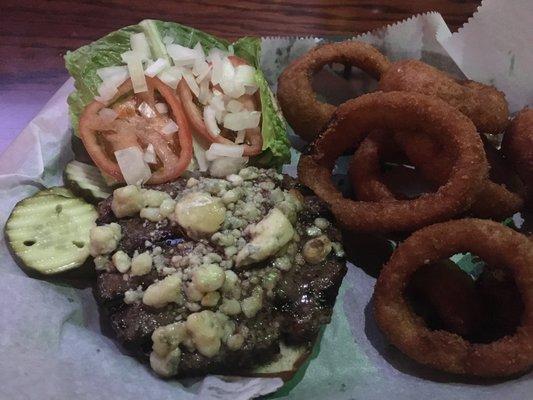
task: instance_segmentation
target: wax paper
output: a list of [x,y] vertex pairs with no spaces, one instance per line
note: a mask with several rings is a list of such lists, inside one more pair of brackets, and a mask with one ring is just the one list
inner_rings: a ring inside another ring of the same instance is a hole
[[[149,369],[124,353],[108,333],[102,331],[97,307],[89,287],[72,287],[63,283],[30,278],[21,271],[11,257],[3,238],[0,243],[0,320],[0,399],[150,399],[246,399],[275,392],[268,397],[294,399],[422,399],[530,399],[533,388],[531,374],[505,381],[478,381],[451,377],[419,366],[388,344],[375,325],[371,311],[371,298],[377,272],[350,264],[336,303],[331,323],[325,327],[310,359],[290,382],[283,385],[280,379],[209,377],[202,380],[166,381],[157,378]],[[0,223],[2,227],[16,202],[43,187],[61,184],[63,167],[72,157],[66,98],[72,89],[72,82],[68,81],[0,158]],[[439,14],[431,13],[413,18],[359,38],[374,44],[385,52],[391,59],[418,58],[445,69],[458,76],[471,73],[457,67],[442,45],[445,40],[453,37]],[[274,87],[277,75],[293,59],[323,40],[319,38],[264,38],[262,60],[264,69]],[[284,170],[293,174],[299,151],[293,150],[293,163]],[[302,143],[292,136],[295,147],[301,149]],[[486,66],[481,63],[477,67],[481,69]]]

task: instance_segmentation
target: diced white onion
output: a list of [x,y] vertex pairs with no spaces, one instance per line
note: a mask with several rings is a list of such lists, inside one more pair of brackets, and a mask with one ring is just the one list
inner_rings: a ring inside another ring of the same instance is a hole
[[240,65],[236,67],[235,75],[235,79],[241,82],[245,85],[250,86],[256,86],[255,76],[255,72],[256,72],[255,68],[249,65]]
[[242,87],[242,93],[238,96],[239,89],[236,85],[235,76],[235,69],[229,60],[227,58],[223,60],[222,72],[222,76],[219,83],[224,93],[229,96],[235,98],[240,97],[240,95],[244,94],[244,87]]
[[206,152],[195,138],[193,136],[193,149],[194,155],[198,165],[199,171],[203,172],[207,171],[208,167],[208,162],[206,158]]
[[112,122],[117,118],[118,114],[116,111],[110,108],[102,108],[98,113],[99,116],[101,120],[104,124],[108,124]]
[[161,128],[161,132],[167,135],[174,134],[172,133],[178,132],[179,128],[177,124],[173,121],[171,120]]
[[213,94],[213,95],[210,100],[209,104],[217,111],[224,111],[225,109],[224,97],[223,96],[219,91],[215,90],[214,89]]
[[238,131],[236,136],[235,143],[238,144],[243,144],[245,140],[246,132],[245,130],[241,130],[239,131]]
[[155,151],[154,147],[150,142],[145,150],[143,157],[144,161],[149,164],[156,164],[157,162],[156,154]]
[[144,73],[144,70],[141,57],[136,53],[132,53],[132,55],[127,57],[127,65],[128,69],[131,79],[134,93],[146,92],[148,89]]
[[212,161],[220,157],[243,157],[244,146],[240,145],[236,145],[216,143],[212,143],[209,148],[206,152],[206,157],[208,161]]
[[201,104],[205,105],[208,104],[212,96],[212,92],[210,91],[209,84],[209,80],[205,80],[201,81],[199,85],[199,93],[198,100]]
[[108,81],[104,81],[99,86],[97,90],[98,90],[99,96],[96,96],[95,99],[105,104],[115,96],[115,95],[118,91],[116,86]]
[[[204,60],[198,59],[197,59],[194,64],[192,71],[192,73],[197,77],[204,76],[209,72],[210,68],[209,64]],[[198,82],[201,80],[199,78]]]
[[170,44],[172,44],[174,40],[171,36],[165,35],[167,36],[164,36],[162,40],[165,45]]
[[200,93],[200,89],[194,77],[190,71],[184,69],[183,73],[183,77],[185,80],[190,89],[197,98],[199,98],[198,97]]
[[96,70],[97,75],[101,78],[102,81],[111,81],[120,80],[117,86],[121,83],[126,79],[128,75],[128,71],[126,66],[112,66],[108,67],[104,67]]
[[156,117],[156,113],[146,102],[142,102],[139,106],[138,109],[139,113],[146,118],[152,118]]
[[224,118],[224,127],[234,131],[238,131],[246,129],[250,129],[258,127],[260,121],[261,113],[257,111],[242,111],[235,113],[228,113]]
[[196,50],[185,47],[178,44],[169,44],[166,46],[169,56],[173,59],[175,66],[191,66],[194,64],[195,60],[199,58]]
[[235,113],[240,111],[243,110],[243,104],[237,100],[231,99],[226,106],[227,111],[231,113]]
[[222,79],[223,78],[224,68],[224,64],[222,58],[221,58],[217,55],[213,55],[212,59],[211,60],[212,71],[211,76],[211,81],[213,85],[218,85]]
[[204,122],[208,131],[214,136],[216,136],[220,134],[220,130],[217,124],[216,117],[216,111],[210,106],[205,106],[203,112],[203,116]]
[[209,102],[210,106],[216,111],[216,121],[221,124],[226,113],[225,107],[224,96],[223,94],[216,90],[213,91],[213,95],[211,98]]
[[200,42],[197,42],[193,49],[196,53],[197,54],[197,58],[203,61],[204,59],[205,61],[205,53],[202,46]]
[[180,67],[173,66],[167,68],[161,72],[157,75],[160,80],[171,88],[176,89],[178,84],[182,77],[182,73],[183,69]]
[[155,106],[156,110],[161,114],[165,114],[168,113],[168,106],[164,103],[156,103]]
[[151,53],[149,44],[144,33],[135,33],[130,36],[130,41],[131,49],[140,56],[142,60],[147,60],[151,59]]
[[169,63],[168,60],[162,58],[158,58],[156,61],[146,68],[145,73],[146,76],[152,77],[156,76],[158,74],[168,67],[169,67]]
[[151,176],[151,170],[143,158],[143,151],[137,146],[119,150],[114,152],[116,159],[126,183],[130,185],[140,185],[146,182]]
[[236,67],[235,80],[238,85],[244,85],[245,93],[248,94],[252,94],[256,92],[258,88],[257,83],[255,79],[255,73],[256,71],[254,67],[247,65],[241,65]]
[[207,56],[206,55],[206,60],[209,62],[213,62],[213,60],[217,58],[221,60],[222,59],[227,57],[227,53],[224,51],[216,47],[212,47],[214,48],[211,48]]
[[232,44],[228,46],[228,54],[230,55],[234,55],[234,47]]

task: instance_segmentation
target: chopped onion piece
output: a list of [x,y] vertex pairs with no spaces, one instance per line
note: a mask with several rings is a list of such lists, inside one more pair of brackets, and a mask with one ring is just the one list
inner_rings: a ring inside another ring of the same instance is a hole
[[132,51],[136,53],[140,56],[142,60],[147,60],[151,59],[151,53],[149,44],[144,33],[135,33],[130,36],[130,42]]
[[118,114],[116,111],[110,108],[102,108],[98,113],[99,116],[101,120],[104,124],[108,124],[112,122],[117,118]]
[[224,64],[223,59],[218,56],[219,55],[214,55],[211,60],[212,71],[211,76],[211,81],[213,85],[218,85],[221,81],[223,77],[224,69]]
[[172,133],[178,132],[179,128],[177,124],[173,121],[171,120],[161,128],[161,132],[167,135],[174,134]]
[[208,167],[208,162],[206,158],[206,152],[195,138],[193,136],[193,149],[194,155],[198,165],[199,171],[203,172],[207,171]]
[[193,49],[197,54],[198,55],[198,59],[205,60],[205,53],[202,46],[200,42],[197,42]]
[[237,100],[231,99],[226,106],[227,111],[231,113],[235,113],[240,111],[243,110],[243,104]]
[[162,40],[165,45],[170,44],[172,44],[174,40],[171,36],[165,35],[167,36],[164,36]]
[[257,111],[242,111],[235,113],[228,113],[224,118],[224,127],[234,131],[238,131],[246,129],[250,129],[258,127],[260,121],[261,113]]
[[95,99],[105,104],[115,96],[115,95],[118,91],[116,86],[108,81],[104,81],[103,83],[99,85],[98,89],[99,96],[96,96]]
[[238,131],[236,136],[235,143],[238,144],[243,144],[245,140],[246,132],[245,130],[241,130],[239,131]]
[[209,148],[206,152],[206,157],[208,161],[212,161],[220,157],[243,157],[244,146],[240,145],[225,144],[217,143],[212,143]]
[[230,55],[234,55],[234,47],[232,44],[228,46],[228,54]]
[[199,93],[198,100],[201,104],[206,105],[209,101],[212,96],[212,93],[209,88],[209,80],[204,80],[200,82],[199,87]]
[[203,116],[204,122],[208,131],[214,136],[215,136],[219,135],[221,131],[220,130],[217,124],[216,117],[216,111],[210,106],[205,106],[203,112]]
[[185,80],[190,89],[194,94],[197,98],[198,98],[200,91],[200,89],[194,78],[194,77],[191,72],[187,70],[183,70],[183,77]]
[[141,185],[150,179],[151,175],[151,170],[143,158],[143,151],[137,146],[115,151],[114,153],[122,174],[125,180],[128,185]]
[[156,110],[161,114],[165,114],[168,113],[168,106],[164,103],[156,103],[155,106]]
[[173,59],[175,66],[190,66],[194,65],[195,60],[199,58],[198,53],[196,50],[182,46],[178,44],[169,44],[166,46],[169,56]]
[[128,69],[131,79],[134,93],[146,92],[148,89],[144,73],[144,70],[141,58],[137,53],[133,53],[127,57],[127,65]]
[[159,79],[171,88],[176,89],[178,84],[182,77],[183,68],[179,67],[173,66],[167,68],[161,72],[157,75]]
[[236,67],[235,75],[235,79],[241,82],[245,85],[250,86],[255,86],[257,85],[255,79],[255,72],[256,72],[255,68],[249,65],[240,65]]
[[156,113],[146,102],[142,102],[139,106],[138,109],[139,113],[146,118],[152,118],[156,117]]
[[146,68],[145,73],[146,76],[153,77],[155,76],[164,70],[168,67],[169,67],[169,64],[168,60],[162,58],[158,58],[156,61]]
[[213,94],[213,95],[210,100],[209,104],[217,111],[224,111],[225,109],[224,99],[222,94],[218,91],[214,89]]
[[201,75],[205,76],[209,71],[210,67],[208,63],[204,60],[200,59],[196,59],[193,66],[192,72],[197,78]]
[[211,48],[206,58],[207,61],[209,62],[213,62],[213,60],[217,58],[221,60],[224,58],[226,58],[228,54],[224,51],[216,47],[212,47],[214,48]]
[[117,86],[121,83],[126,79],[128,75],[128,71],[126,66],[112,66],[108,67],[104,67],[96,70],[97,75],[101,78],[102,81],[113,80],[117,77],[124,77],[123,79]]
[[144,161],[149,164],[157,164],[157,160],[155,151],[154,147],[150,142],[145,150],[143,157]]

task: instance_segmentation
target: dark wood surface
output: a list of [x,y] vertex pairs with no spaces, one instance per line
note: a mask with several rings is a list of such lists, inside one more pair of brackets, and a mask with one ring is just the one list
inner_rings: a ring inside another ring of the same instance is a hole
[[339,36],[365,32],[409,17],[414,14],[435,11],[440,12],[452,30],[456,30],[471,16],[479,4],[479,0],[400,0],[266,1],[262,0],[248,1],[175,1],[165,0],[143,1],[122,0],[108,1],[103,0],[83,1],[53,0],[0,0],[0,153],[6,147],[68,77],[63,65],[62,55],[67,51],[88,43],[114,30],[147,18],[177,21],[229,39],[245,35],[271,36],[306,35]]

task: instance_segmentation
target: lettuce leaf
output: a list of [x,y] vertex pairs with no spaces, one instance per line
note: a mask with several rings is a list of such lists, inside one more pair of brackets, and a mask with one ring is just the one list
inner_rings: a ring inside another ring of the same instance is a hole
[[199,41],[206,52],[215,47],[225,50],[232,46],[236,55],[245,59],[257,69],[256,75],[262,107],[262,120],[263,152],[251,161],[256,165],[266,167],[279,167],[290,161],[290,145],[286,135],[286,125],[264,75],[259,68],[260,62],[261,42],[259,38],[251,37],[245,37],[240,39],[232,45],[229,42],[206,33],[177,23],[154,20],[145,20],[138,24],[126,27],[111,33],[100,39],[65,55],[66,68],[75,80],[75,91],[68,97],[69,111],[74,132],[77,136],[78,120],[83,109],[97,94],[97,89],[101,81],[95,72],[99,68],[116,65],[122,65],[121,54],[130,49],[130,37],[132,33],[144,32],[149,42],[154,58],[168,58],[162,38],[171,37],[175,43],[192,48]]

